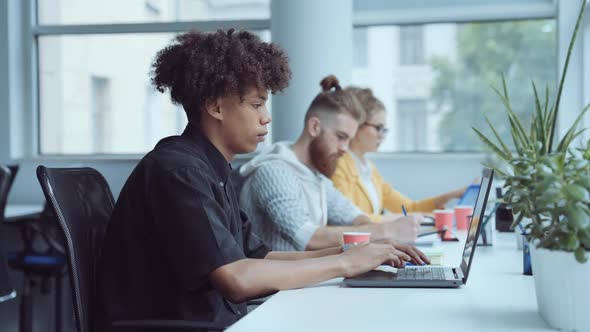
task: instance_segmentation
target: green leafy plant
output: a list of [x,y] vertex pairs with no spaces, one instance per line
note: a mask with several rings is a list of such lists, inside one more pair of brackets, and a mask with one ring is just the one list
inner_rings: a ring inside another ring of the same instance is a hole
[[538,247],[550,249],[574,252],[578,262],[587,262],[587,254],[590,249],[590,140],[583,148],[575,150],[570,149],[570,145],[585,129],[578,130],[578,126],[583,116],[590,109],[590,104],[584,108],[556,146],[555,131],[561,96],[571,54],[579,27],[582,20],[586,2],[583,1],[569,46],[555,101],[552,105],[549,100],[549,89],[545,88],[544,99],[540,98],[536,84],[532,82],[535,106],[530,127],[525,129],[522,122],[511,107],[506,80],[502,76],[502,90],[493,88],[503,104],[509,121],[513,151],[486,117],[487,122],[494,137],[489,138],[476,128],[472,128],[477,135],[502,163],[493,167],[505,180],[506,195],[504,197],[505,202],[510,205],[516,217],[512,227],[516,227],[525,218],[530,218],[533,222],[526,227],[530,230],[528,239],[537,240]]

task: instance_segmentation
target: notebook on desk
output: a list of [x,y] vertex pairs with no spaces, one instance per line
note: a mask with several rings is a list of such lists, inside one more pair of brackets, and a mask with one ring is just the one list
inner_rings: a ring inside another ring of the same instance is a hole
[[473,211],[473,217],[470,224],[460,265],[459,267],[440,267],[430,266],[408,267],[391,271],[380,269],[373,270],[355,277],[344,279],[344,285],[351,287],[394,287],[455,288],[460,286],[466,284],[481,226],[481,221],[484,217],[485,209],[493,178],[493,170],[489,169],[485,169]]

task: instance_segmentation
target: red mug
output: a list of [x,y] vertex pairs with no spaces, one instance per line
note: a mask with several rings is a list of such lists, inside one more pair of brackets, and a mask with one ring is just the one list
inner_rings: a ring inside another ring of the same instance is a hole
[[471,206],[456,206],[454,209],[456,226],[457,230],[465,230],[469,228],[470,220],[473,213],[473,207]]
[[435,224],[436,228],[440,231],[444,228],[448,229],[444,234],[444,239],[451,239],[452,237],[453,220],[454,214],[454,210],[434,210]]
[[365,232],[343,232],[343,250],[347,250],[354,246],[361,244],[368,243],[370,242],[370,237],[371,233]]

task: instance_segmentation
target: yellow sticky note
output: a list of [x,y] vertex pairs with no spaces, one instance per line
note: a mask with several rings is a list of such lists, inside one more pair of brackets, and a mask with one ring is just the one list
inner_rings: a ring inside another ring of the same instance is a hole
[[427,257],[431,260],[431,265],[434,266],[442,266],[444,263],[444,253],[441,248],[424,248],[422,250]]

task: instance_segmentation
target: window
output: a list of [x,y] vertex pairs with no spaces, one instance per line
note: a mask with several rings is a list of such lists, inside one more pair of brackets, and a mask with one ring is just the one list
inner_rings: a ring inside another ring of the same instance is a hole
[[395,132],[395,139],[399,147],[399,151],[424,151],[426,148],[426,141],[427,135],[428,119],[425,100],[397,100],[397,129]]
[[37,0],[37,15],[39,24],[48,25],[79,24],[79,25],[92,24],[135,23],[199,21],[270,19],[270,0],[123,0],[103,0],[99,1],[77,0]]
[[151,149],[160,138],[181,132],[186,122],[184,112],[171,102],[169,95],[157,92],[150,84],[149,72],[151,63],[158,50],[170,42],[175,34],[99,34],[91,35],[39,36],[39,69],[41,154],[130,154],[143,153]]
[[[155,23],[145,25],[145,31],[129,33],[128,24],[113,26],[88,26],[89,31],[79,34],[79,29],[64,25],[59,33],[52,32],[44,33],[43,25],[38,25],[40,31],[36,36],[38,54],[39,128],[39,153],[47,155],[128,154],[142,154],[150,150],[163,137],[181,133],[187,123],[185,114],[181,107],[172,104],[168,93],[163,94],[156,91],[150,83],[150,67],[157,52],[168,44],[177,34],[185,31],[173,23]],[[40,23],[67,24],[109,23],[119,21],[170,21],[196,18],[185,13],[185,8],[209,8],[204,18],[220,18],[219,8],[250,8],[250,14],[261,6],[268,5],[268,1],[253,0],[244,2],[225,0],[207,1],[171,0],[87,1],[61,0],[37,0]],[[266,41],[270,41],[270,32],[266,30],[252,30]],[[249,11],[243,11],[241,17],[250,17]],[[161,27],[162,32],[152,32]],[[198,21],[193,26],[199,28]]]
[[145,0],[145,6],[146,10],[150,12],[155,16],[157,17],[158,16],[161,14],[161,5],[160,0]]
[[91,144],[94,153],[104,153],[109,151],[109,141],[111,136],[109,123],[109,119],[111,112],[111,86],[109,78],[97,77],[91,77],[91,114],[89,127],[92,129]]
[[415,25],[413,26],[401,26],[399,29],[399,41],[400,61],[400,65],[420,65],[424,64],[424,40],[423,27],[420,25]]
[[[472,127],[486,128],[484,113],[504,137],[509,135],[502,104],[490,86],[501,87],[501,73],[505,74],[512,103],[516,112],[526,123],[534,110],[530,79],[534,80],[540,90],[545,91],[545,84],[549,83],[550,97],[554,96],[556,78],[556,32],[554,19],[531,19],[490,22],[424,24],[420,26],[372,26],[367,29],[366,44],[354,44],[354,48],[365,46],[367,50],[367,64],[362,66],[356,63],[353,72],[353,84],[372,88],[378,98],[384,103],[388,114],[387,125],[391,130],[379,149],[383,152],[412,151],[435,152],[468,152],[483,151],[484,147],[473,132]],[[384,43],[392,39],[395,43]]]
[[367,34],[368,28],[357,28],[353,30],[353,63],[355,67],[366,67],[368,63],[367,54],[368,49],[367,46]]

